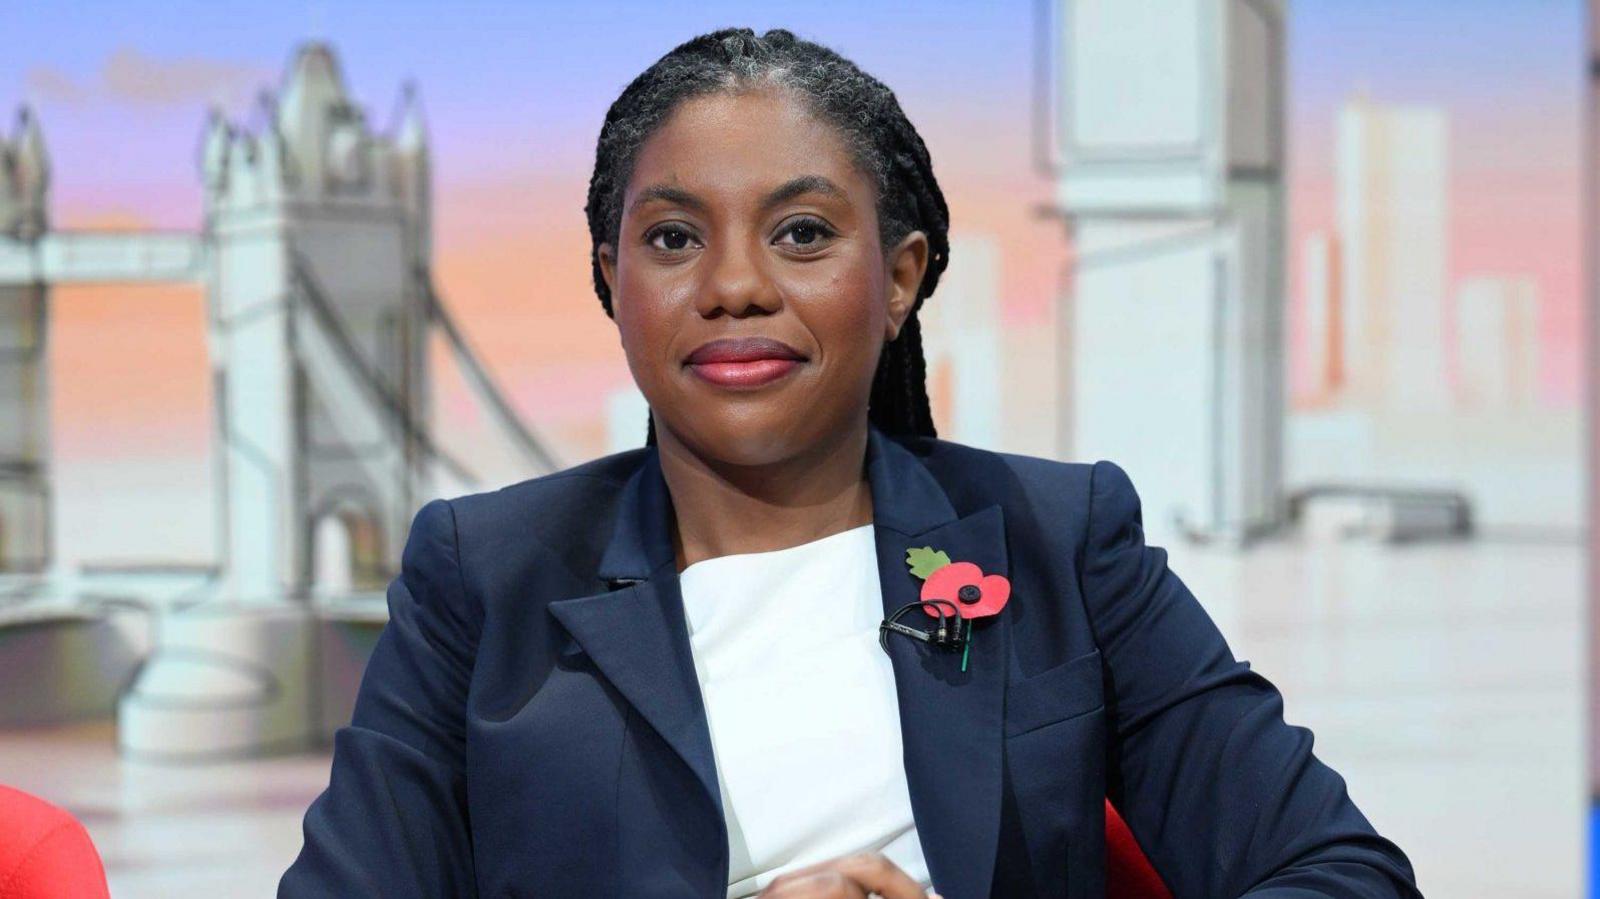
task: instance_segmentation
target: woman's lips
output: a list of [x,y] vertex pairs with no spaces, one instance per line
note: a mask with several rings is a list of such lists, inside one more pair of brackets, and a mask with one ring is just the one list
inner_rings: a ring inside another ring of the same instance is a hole
[[804,355],[783,341],[768,337],[750,335],[741,337],[724,337],[699,345],[684,361],[699,378],[716,386],[733,389],[755,389],[782,378],[804,361]]
[[800,360],[789,358],[763,358],[745,361],[705,362],[688,366],[700,378],[718,386],[732,388],[750,388],[762,386],[783,377],[799,365]]

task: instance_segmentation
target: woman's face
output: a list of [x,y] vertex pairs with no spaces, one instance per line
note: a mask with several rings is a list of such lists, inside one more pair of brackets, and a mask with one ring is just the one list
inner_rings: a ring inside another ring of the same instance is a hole
[[[601,272],[612,293],[614,317],[633,377],[654,411],[658,442],[674,439],[703,457],[741,466],[776,462],[828,444],[864,425],[870,388],[883,343],[895,336],[908,316],[926,265],[928,244],[922,232],[914,232],[887,254],[880,244],[874,183],[856,167],[839,134],[784,91],[761,91],[698,97],[682,102],[641,147],[623,199],[619,243],[600,247]],[[754,342],[713,344],[755,338]]]

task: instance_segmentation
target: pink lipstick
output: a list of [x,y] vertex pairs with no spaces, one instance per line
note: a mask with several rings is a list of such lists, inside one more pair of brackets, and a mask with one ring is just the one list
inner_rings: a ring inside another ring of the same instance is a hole
[[807,358],[789,345],[770,338],[745,337],[719,339],[700,345],[684,361],[696,375],[717,386],[738,389],[756,388],[777,380],[796,368]]

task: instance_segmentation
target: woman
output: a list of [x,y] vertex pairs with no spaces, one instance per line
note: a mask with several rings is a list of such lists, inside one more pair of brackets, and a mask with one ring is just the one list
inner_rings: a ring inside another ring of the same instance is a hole
[[887,88],[832,52],[781,30],[726,29],[681,44],[632,82],[606,114],[588,201],[596,289],[651,411],[646,446],[490,493],[430,502],[417,514],[389,600],[391,618],[368,665],[351,723],[336,734],[331,785],[306,814],[304,849],[279,886],[282,896],[925,896],[1090,896],[1104,893],[1106,798],[1118,808],[1175,896],[1417,895],[1409,862],[1351,804],[1340,777],[1313,757],[1309,732],[1283,723],[1278,691],[1233,655],[1159,548],[1143,544],[1139,497],[1115,463],[1073,464],[985,451],[937,439],[927,403],[917,312],[946,267],[948,214],[924,145]]

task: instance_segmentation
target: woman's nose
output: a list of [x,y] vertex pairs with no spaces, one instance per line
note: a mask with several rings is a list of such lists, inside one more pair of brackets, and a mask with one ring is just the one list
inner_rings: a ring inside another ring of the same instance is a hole
[[702,316],[709,318],[724,314],[739,318],[754,314],[771,314],[781,307],[780,296],[769,275],[759,242],[754,240],[723,240],[717,248],[708,248],[702,258],[706,267],[705,280],[697,298],[697,308]]

